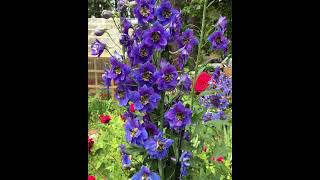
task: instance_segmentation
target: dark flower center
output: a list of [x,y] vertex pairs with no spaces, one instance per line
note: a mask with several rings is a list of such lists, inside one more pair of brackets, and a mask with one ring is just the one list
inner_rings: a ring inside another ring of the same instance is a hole
[[221,37],[219,36],[217,36],[215,40],[217,44],[220,44],[221,42]]
[[166,74],[164,78],[166,82],[168,82],[172,80],[173,79],[173,75],[171,74]]
[[121,74],[121,69],[118,65],[115,69],[114,67],[114,71],[117,75]]
[[164,148],[165,147],[165,143],[161,142],[162,141],[157,141],[156,148],[157,151],[162,151]]
[[135,128],[131,130],[131,137],[134,137],[136,134],[138,130],[138,128]]
[[123,98],[125,93],[123,92],[125,91],[118,91],[118,94],[120,98]]
[[152,76],[152,72],[149,71],[145,71],[142,77],[143,80],[145,81],[149,81]]
[[142,104],[145,105],[149,103],[149,95],[145,95],[141,96],[141,100],[140,98]]
[[159,42],[160,40],[160,36],[159,32],[152,32],[152,40],[155,42]]
[[142,16],[147,17],[150,15],[150,11],[147,6],[142,6],[144,7],[141,7],[139,11]]
[[172,12],[168,9],[164,9],[166,10],[163,10],[162,15],[164,18],[169,19],[167,18],[171,17]]
[[142,178],[140,179],[144,180],[147,180],[148,178],[146,173],[144,173]]
[[189,38],[184,38],[183,41],[183,45],[187,45],[189,42]]
[[178,121],[182,121],[184,118],[184,114],[180,112],[179,111],[176,115],[176,117]]
[[143,57],[147,57],[148,56],[148,52],[146,48],[141,48],[140,51],[140,56]]

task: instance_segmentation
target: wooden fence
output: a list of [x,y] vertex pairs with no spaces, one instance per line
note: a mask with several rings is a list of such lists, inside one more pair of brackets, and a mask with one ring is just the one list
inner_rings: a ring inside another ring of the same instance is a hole
[[[93,95],[96,94],[97,90],[100,90],[105,88],[103,79],[102,78],[103,73],[104,73],[106,66],[109,66],[109,57],[88,57],[88,91],[89,95]],[[114,96],[114,92],[117,86],[115,85],[113,81],[112,80],[109,92],[111,92],[111,97],[113,98]]]

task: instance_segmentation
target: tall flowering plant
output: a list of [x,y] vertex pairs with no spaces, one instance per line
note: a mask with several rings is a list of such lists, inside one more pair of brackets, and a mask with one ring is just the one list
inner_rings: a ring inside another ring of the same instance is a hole
[[[200,50],[204,40],[204,29],[205,19],[203,19],[200,40],[195,35],[192,29],[183,29],[180,11],[171,5],[169,0],[158,1],[154,0],[138,0],[134,1],[119,1],[118,8],[120,16],[120,43],[123,49],[122,55],[117,53],[111,54],[110,67],[106,69],[102,77],[108,89],[112,80],[118,85],[115,91],[115,99],[119,102],[119,106],[125,107],[128,111],[122,116],[125,120],[124,128],[126,141],[130,146],[126,149],[124,145],[120,145],[123,165],[127,170],[131,165],[130,149],[134,149],[145,157],[137,171],[132,175],[131,179],[174,179],[186,176],[193,156],[190,149],[183,145],[190,143],[190,134],[186,129],[195,125],[199,125],[200,119],[197,112],[195,98],[204,99],[194,89],[199,71],[198,66],[201,60]],[[217,26],[218,31],[209,37],[213,50],[222,50],[227,53],[227,40],[222,34],[225,28],[225,20],[221,19]],[[193,73],[184,69],[190,59],[188,57],[194,50],[198,45],[198,55]],[[109,50],[99,40],[92,45],[92,53],[98,56],[105,50]],[[125,17],[123,12],[130,7],[138,23],[134,24]],[[204,18],[206,12],[207,0],[204,0]],[[219,79],[212,79],[210,83],[223,81]],[[203,118],[209,115],[207,111]],[[191,100],[184,100],[190,96]],[[211,101],[205,105],[210,106]]]

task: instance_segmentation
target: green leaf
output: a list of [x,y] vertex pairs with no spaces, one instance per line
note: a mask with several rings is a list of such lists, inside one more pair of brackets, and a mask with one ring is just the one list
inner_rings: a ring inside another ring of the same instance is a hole
[[205,91],[204,90],[201,94],[200,92],[200,96],[202,96],[211,95],[216,93],[220,91],[214,89],[210,89]]
[[103,162],[101,161],[103,160],[99,160],[96,165],[95,168],[95,169],[99,169]]
[[144,151],[144,149],[142,148],[140,148],[136,146],[130,146],[126,149],[127,151],[127,153],[132,155],[135,156],[143,153]]

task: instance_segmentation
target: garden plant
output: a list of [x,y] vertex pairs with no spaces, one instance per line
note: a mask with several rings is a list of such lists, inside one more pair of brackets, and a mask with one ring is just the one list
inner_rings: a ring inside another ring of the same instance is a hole
[[[191,26],[183,24],[181,10],[168,0],[143,0],[129,1],[123,0],[118,2],[116,12],[104,11],[103,18],[120,18],[120,24],[115,24],[121,33],[120,42],[123,52],[110,52],[105,44],[97,40],[92,45],[92,55],[100,56],[106,50],[110,55],[110,65],[102,76],[107,91],[113,80],[117,86],[114,97],[116,101],[97,98],[89,101],[89,118],[91,123],[99,121],[99,125],[91,125],[100,131],[93,133],[88,137],[89,165],[89,179],[130,179],[134,180],[149,179],[157,180],[194,179],[232,179],[232,77],[228,74],[224,73],[222,64],[211,66],[205,58],[202,50],[208,42],[211,48],[206,51],[215,52],[225,59],[231,58],[230,47],[231,41],[227,36],[227,17],[219,16],[208,33],[205,29],[208,21],[207,10],[212,4],[205,0],[201,1],[202,11],[200,34],[199,39]],[[137,23],[126,17],[128,11],[132,11]],[[101,35],[105,32],[101,31],[95,35]],[[194,59],[192,54],[197,55]]]

